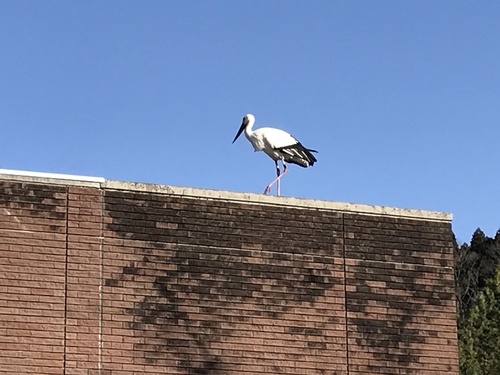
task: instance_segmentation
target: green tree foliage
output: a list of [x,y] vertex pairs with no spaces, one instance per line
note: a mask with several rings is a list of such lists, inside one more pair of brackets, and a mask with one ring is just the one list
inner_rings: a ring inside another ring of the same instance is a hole
[[488,280],[484,280],[484,289],[477,296],[475,305],[471,307],[467,316],[459,318],[459,327],[460,371],[462,375],[491,375],[500,374],[500,266],[496,271],[494,277]]
[[455,245],[455,269],[456,289],[459,315],[461,318],[465,317],[470,309],[474,304],[479,293],[486,285],[486,280],[494,277],[497,266],[500,265],[500,229],[496,234],[495,238],[488,237],[478,228],[474,233],[470,244]]

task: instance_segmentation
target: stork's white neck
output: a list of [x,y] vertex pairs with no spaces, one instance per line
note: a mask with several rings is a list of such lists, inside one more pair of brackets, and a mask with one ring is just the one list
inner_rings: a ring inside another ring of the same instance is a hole
[[251,114],[247,114],[246,117],[248,121],[248,122],[245,128],[245,134],[247,138],[249,138],[253,132],[253,126],[255,122],[255,117]]

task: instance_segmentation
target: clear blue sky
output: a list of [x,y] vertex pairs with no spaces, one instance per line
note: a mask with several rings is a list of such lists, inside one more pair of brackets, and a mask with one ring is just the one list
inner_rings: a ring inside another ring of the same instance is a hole
[[282,181],[282,194],[288,196],[451,212],[454,216],[453,228],[460,242],[468,242],[475,228],[480,227],[491,237],[500,227],[500,2],[496,1],[192,1],[0,1],[0,119],[1,129],[0,168],[95,176],[130,181],[260,193],[274,175],[274,164],[264,153],[254,153],[244,137],[230,144],[246,112],[256,115],[256,126],[273,126],[287,130],[308,147],[318,149],[318,164],[305,170],[294,165]]

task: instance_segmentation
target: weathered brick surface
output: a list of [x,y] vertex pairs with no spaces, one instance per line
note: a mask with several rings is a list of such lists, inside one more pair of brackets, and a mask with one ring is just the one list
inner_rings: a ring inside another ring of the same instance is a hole
[[102,193],[99,189],[68,187],[68,210],[67,285],[66,306],[65,375],[87,374],[89,370],[99,371],[101,359],[100,354],[102,347],[100,338],[101,314],[101,307],[102,303],[100,291],[102,280],[102,240],[101,236],[103,219],[102,204]]
[[415,373],[438,374],[458,373],[457,362],[456,324],[453,271],[452,235],[450,224],[393,218],[344,214],[346,279],[347,290],[346,297],[350,374],[369,373],[411,374]]
[[65,187],[48,186],[0,181],[0,373],[15,374],[63,374],[65,287],[66,247],[66,204],[67,196]]
[[128,374],[212,374],[458,374],[450,223],[304,207],[299,208],[145,192],[10,181],[0,181],[0,373],[32,373],[121,375]]
[[157,371],[157,365],[186,374],[221,373],[346,373],[346,351],[341,220],[341,214],[314,210],[289,209],[156,195],[105,192],[106,211],[109,216],[105,231],[106,245],[105,274],[106,280],[105,299],[119,303],[104,307],[105,316],[113,322],[111,332],[120,332],[135,354],[131,365],[137,366],[136,371]]

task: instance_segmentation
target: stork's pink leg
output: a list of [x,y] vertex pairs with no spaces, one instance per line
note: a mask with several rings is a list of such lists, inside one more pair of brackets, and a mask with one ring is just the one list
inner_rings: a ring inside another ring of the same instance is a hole
[[278,162],[276,161],[275,160],[276,167],[277,181],[276,179],[277,189],[277,196],[280,196],[280,180],[279,178],[281,173]]
[[276,161],[277,173],[277,177],[265,188],[264,193],[265,195],[268,194],[272,186],[276,181],[278,185],[277,195],[279,196],[280,194],[279,186],[279,182],[281,178],[288,170],[287,166],[283,162],[284,169],[282,173],[279,172],[279,169],[278,164]]
[[[275,179],[268,185],[266,187],[263,194],[266,195],[268,194],[274,182],[278,181],[278,185],[279,187],[279,183],[280,169],[277,161],[275,159],[275,164],[277,176],[277,178]],[[278,190],[278,194],[279,196],[279,192]]]

